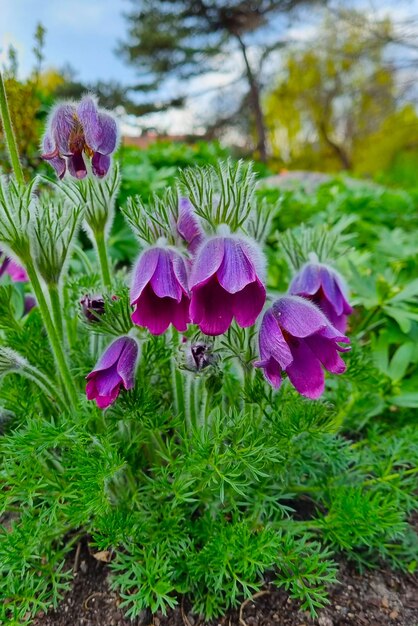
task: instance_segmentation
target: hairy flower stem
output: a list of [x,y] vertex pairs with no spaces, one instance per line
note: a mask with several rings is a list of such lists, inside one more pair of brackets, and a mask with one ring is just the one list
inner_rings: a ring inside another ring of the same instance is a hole
[[60,339],[63,340],[64,338],[64,333],[63,320],[62,309],[58,285],[52,283],[48,285],[48,290],[50,298],[52,310],[53,319]]
[[0,72],[0,114],[2,121],[6,143],[10,160],[16,180],[20,185],[24,185],[24,177],[22,168],[19,157],[16,140],[11,121],[10,113],[8,105],[5,87],[1,71]]
[[112,284],[110,272],[109,261],[108,257],[105,237],[104,230],[99,231],[94,231],[94,235],[96,246],[98,256],[100,265],[103,285],[106,289],[110,289]]
[[184,382],[182,373],[177,366],[176,358],[176,354],[178,350],[179,342],[179,332],[173,328],[172,331],[172,346],[173,352],[171,362],[172,385],[175,408],[178,415],[186,416],[185,403]]
[[68,365],[66,359],[62,344],[50,313],[44,293],[34,266],[32,261],[26,261],[25,266],[40,310],[50,343],[70,405],[73,410],[78,403],[77,391]]

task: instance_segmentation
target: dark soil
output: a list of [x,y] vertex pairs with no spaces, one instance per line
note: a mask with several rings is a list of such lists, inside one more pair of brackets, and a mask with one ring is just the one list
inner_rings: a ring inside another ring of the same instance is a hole
[[[361,575],[348,565],[341,563],[339,577],[340,584],[330,588],[330,606],[321,610],[317,619],[311,619],[308,613],[298,611],[297,603],[289,599],[285,592],[268,585],[251,599],[244,602],[240,608],[221,618],[210,622],[210,626],[403,626],[418,626],[418,577],[380,570],[369,571]],[[75,570],[73,586],[58,609],[45,615],[40,613],[34,622],[36,626],[205,626],[204,622],[188,611],[187,601],[181,606],[169,611],[167,616],[145,612],[141,617],[133,622],[125,618],[119,608],[120,600],[117,595],[109,589],[107,578],[107,565],[91,555],[86,545],[80,545],[77,555],[73,554],[68,565]],[[97,555],[105,559],[107,554]]]

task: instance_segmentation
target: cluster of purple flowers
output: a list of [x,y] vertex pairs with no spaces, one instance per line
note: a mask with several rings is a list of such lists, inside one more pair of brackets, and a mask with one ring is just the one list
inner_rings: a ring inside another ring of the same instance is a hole
[[[162,334],[172,325],[180,332],[186,331],[189,324],[196,324],[204,335],[217,336],[226,332],[234,319],[240,327],[245,328],[255,324],[266,302],[266,289],[264,283],[264,258],[257,242],[243,235],[231,232],[227,226],[221,224],[216,235],[206,236],[190,203],[182,199],[176,229],[187,245],[188,253],[160,241],[142,251],[133,269],[130,295],[133,308],[132,319],[135,325],[147,328],[154,335]],[[345,371],[345,365],[339,353],[349,349],[338,344],[350,342],[345,335],[347,315],[353,311],[348,303],[343,280],[335,270],[321,263],[308,262],[295,277],[289,287],[289,294],[279,298],[268,308],[262,319],[259,332],[260,359],[254,365],[263,369],[266,378],[273,387],[279,388],[284,371],[298,392],[309,398],[318,398],[324,391],[324,369],[339,375]],[[100,407],[108,406],[116,397],[121,386],[130,388],[137,355],[132,337],[124,337],[111,344],[94,370],[88,377],[88,398],[95,398]],[[131,375],[123,377],[127,370]]]
[[[154,335],[161,335],[172,325],[180,332],[186,331],[189,324],[196,324],[204,335],[215,336],[226,333],[234,319],[241,328],[253,326],[265,306],[264,257],[257,242],[242,234],[231,232],[229,226],[221,223],[216,234],[206,235],[189,200],[183,197],[179,203],[177,218],[172,226],[175,242],[179,237],[188,248],[168,244],[163,237],[142,251],[133,270],[130,298],[133,309],[132,320],[134,324],[146,328]],[[309,398],[318,398],[324,390],[324,369],[339,375],[346,370],[339,353],[348,350],[338,344],[350,342],[345,335],[347,317],[351,312],[342,278],[335,270],[322,263],[311,261],[305,265],[293,279],[288,294],[276,300],[264,313],[259,330],[259,344],[260,360],[253,365],[263,369],[266,378],[276,389],[281,385],[283,371],[298,392]],[[43,143],[43,158],[49,161],[61,179],[67,172],[80,180],[88,174],[85,157],[91,159],[92,174],[101,178],[107,174],[118,137],[116,122],[111,115],[98,108],[94,98],[86,96],[78,104],[62,103],[50,115]],[[121,387],[132,388],[138,348],[132,337],[120,337],[108,347],[94,369],[87,377],[87,397],[95,400],[100,408],[108,407],[116,398]],[[104,302],[99,296],[83,299],[82,306],[90,320],[95,322],[104,311]]]

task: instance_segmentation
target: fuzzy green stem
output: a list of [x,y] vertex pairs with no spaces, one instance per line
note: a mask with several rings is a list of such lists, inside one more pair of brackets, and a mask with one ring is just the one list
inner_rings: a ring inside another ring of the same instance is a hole
[[32,262],[28,261],[25,265],[43,320],[54,356],[61,376],[62,381],[70,402],[70,408],[74,409],[78,402],[77,391],[63,350],[63,346],[53,322],[44,293],[34,266]]
[[97,252],[99,260],[101,271],[103,285],[106,289],[110,288],[112,283],[111,279],[109,262],[106,245],[104,230],[100,231],[95,231],[94,234],[96,245]]
[[6,143],[12,168],[17,181],[20,185],[24,185],[24,177],[22,168],[19,157],[16,140],[11,120],[7,99],[5,87],[1,71],[0,72],[0,114],[2,121]]
[[175,355],[179,345],[179,336],[178,331],[173,328],[172,333],[172,343],[173,353],[171,361],[171,368],[173,392],[175,407],[176,411],[179,415],[186,416],[185,403],[184,383],[182,373],[177,366]]
[[64,336],[63,319],[63,315],[58,285],[52,283],[48,285],[48,289],[51,303],[53,319],[60,339],[63,340]]

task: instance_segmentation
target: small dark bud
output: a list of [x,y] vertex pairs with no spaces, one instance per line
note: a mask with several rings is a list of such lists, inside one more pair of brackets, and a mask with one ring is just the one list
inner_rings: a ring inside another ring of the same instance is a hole
[[217,361],[217,356],[212,352],[212,348],[209,344],[202,342],[196,342],[191,345],[191,360],[192,368],[196,370],[196,371],[200,371],[213,364]]
[[99,295],[94,295],[90,297],[87,293],[80,301],[81,306],[83,314],[88,321],[93,323],[98,321],[101,315],[105,314],[105,303],[103,297]]

